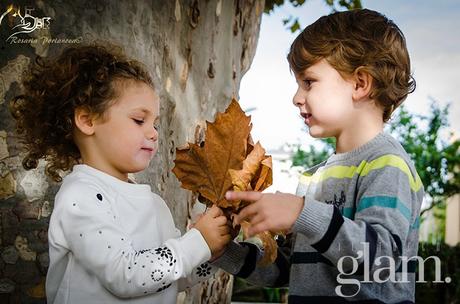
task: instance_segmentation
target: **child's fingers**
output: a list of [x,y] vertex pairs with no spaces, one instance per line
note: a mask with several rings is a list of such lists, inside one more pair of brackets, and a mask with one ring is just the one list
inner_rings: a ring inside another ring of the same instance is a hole
[[223,216],[219,216],[215,218],[216,224],[219,226],[227,226],[227,219],[226,217],[222,215]]
[[226,235],[230,233],[229,227],[227,226],[221,226],[217,229],[220,229],[218,230],[221,236]]
[[251,226],[254,226],[258,224],[263,221],[264,221],[265,217],[260,214],[261,213],[256,213],[254,216],[249,219],[249,222]]
[[269,228],[266,222],[264,221],[262,221],[257,224],[250,227],[249,226],[248,233],[249,237],[251,237],[259,233],[269,230]]
[[214,217],[214,218],[219,216],[222,215],[223,215],[223,211],[218,207],[215,205],[213,205],[207,212],[210,216]]
[[257,204],[252,204],[242,209],[238,214],[234,216],[234,222],[235,224],[239,224],[243,221],[248,218],[250,219],[254,214],[257,214],[258,208]]
[[227,191],[225,197],[228,200],[242,200],[247,201],[254,202],[262,198],[262,193],[254,191]]

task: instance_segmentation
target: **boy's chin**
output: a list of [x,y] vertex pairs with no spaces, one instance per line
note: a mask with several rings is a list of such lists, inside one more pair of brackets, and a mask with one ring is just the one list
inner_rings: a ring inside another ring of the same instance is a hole
[[310,136],[314,138],[323,138],[327,137],[327,136],[318,130],[315,130],[311,128],[308,131]]
[[325,131],[325,130],[320,128],[316,126],[313,126],[308,129],[308,131],[309,135],[314,138],[320,139],[322,138],[326,138],[335,137],[335,135],[330,132]]

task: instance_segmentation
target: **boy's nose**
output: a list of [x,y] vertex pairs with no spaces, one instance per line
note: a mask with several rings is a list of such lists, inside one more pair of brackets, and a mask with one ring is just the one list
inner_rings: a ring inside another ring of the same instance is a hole
[[300,107],[305,104],[305,100],[304,95],[303,97],[300,91],[300,88],[298,88],[294,96],[293,97],[293,103],[296,107]]

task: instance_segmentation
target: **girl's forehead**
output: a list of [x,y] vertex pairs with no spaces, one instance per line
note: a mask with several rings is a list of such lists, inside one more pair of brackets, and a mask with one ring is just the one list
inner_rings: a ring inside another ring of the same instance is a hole
[[131,110],[140,109],[147,110],[151,112],[159,109],[159,98],[158,96],[151,86],[143,83],[127,86],[121,89],[120,87],[121,91],[117,99],[120,107]]

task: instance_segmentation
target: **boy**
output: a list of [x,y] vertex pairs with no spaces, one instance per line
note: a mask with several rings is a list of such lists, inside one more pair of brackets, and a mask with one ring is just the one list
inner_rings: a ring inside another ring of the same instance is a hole
[[395,24],[379,13],[365,9],[336,13],[322,17],[303,31],[291,45],[288,60],[298,84],[298,89],[293,99],[308,127],[310,135],[316,138],[336,137],[336,153],[303,175],[295,195],[282,193],[266,194],[255,192],[227,192],[227,199],[254,202],[235,216],[235,224],[248,219],[250,223],[249,235],[266,230],[292,232],[279,249],[276,262],[266,267],[255,266],[261,254],[255,244],[230,242],[224,255],[214,262],[218,266],[257,285],[278,286],[289,284],[289,303],[341,303],[345,302],[374,303],[414,303],[415,275],[412,263],[402,263],[405,257],[410,258],[417,255],[419,214],[423,195],[423,186],[409,157],[397,141],[383,132],[384,123],[415,87],[410,71],[410,62],[404,36]]

